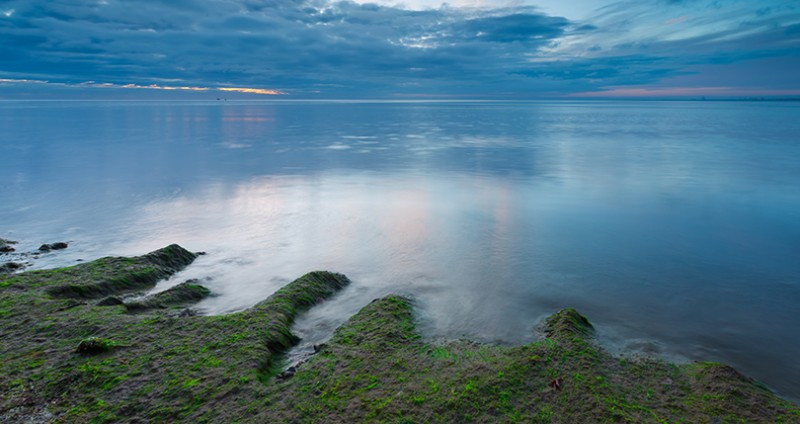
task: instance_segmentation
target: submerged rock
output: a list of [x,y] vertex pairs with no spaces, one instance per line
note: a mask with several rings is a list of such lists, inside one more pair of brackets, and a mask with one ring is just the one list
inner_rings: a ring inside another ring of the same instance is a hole
[[4,239],[0,238],[0,253],[10,253],[15,251],[16,249],[12,246],[10,245],[18,243],[16,241]]
[[56,243],[46,244],[42,244],[39,248],[38,250],[42,252],[48,252],[54,250],[59,250],[66,249],[69,245],[65,242],[54,242]]
[[7,273],[11,273],[21,269],[25,268],[25,265],[20,263],[14,262],[8,262],[0,266],[0,274]]

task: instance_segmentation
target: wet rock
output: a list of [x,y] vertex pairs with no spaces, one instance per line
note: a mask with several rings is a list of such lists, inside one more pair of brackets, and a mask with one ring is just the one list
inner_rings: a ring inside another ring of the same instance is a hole
[[95,355],[109,351],[117,345],[110,340],[98,337],[89,337],[82,340],[78,345],[77,352],[83,355]]
[[292,366],[287,369],[279,374],[278,374],[276,378],[281,381],[285,381],[294,376],[297,370],[296,367]]
[[123,305],[124,303],[119,297],[113,296],[108,296],[97,303],[97,306],[110,306]]
[[198,313],[195,309],[189,308],[185,308],[187,309],[182,310],[178,316],[181,317],[197,316],[199,314]]
[[14,262],[8,262],[0,266],[0,274],[8,273],[12,273],[25,267],[25,265],[20,263]]
[[10,245],[18,243],[16,241],[4,239],[0,238],[0,253],[10,253],[15,251],[16,249],[12,246]]
[[545,322],[545,333],[548,337],[567,341],[571,340],[575,337],[579,339],[587,339],[594,331],[592,324],[582,315],[572,308],[566,308],[549,317]]
[[323,343],[319,344],[313,345],[313,350],[315,354],[318,353],[324,349],[327,345],[326,343]]
[[172,307],[195,303],[210,295],[210,290],[202,285],[196,284],[199,280],[191,279],[177,285],[162,292],[152,295],[140,300],[132,302],[126,304],[127,309],[132,312],[139,312],[152,309],[164,309]]
[[[66,283],[50,286],[46,288],[47,293],[54,297],[65,298],[94,298],[99,299],[109,295],[118,295],[123,293],[146,290],[155,286],[156,282],[167,277],[184,268],[197,256],[177,245],[171,245],[143,256],[128,258],[107,257],[96,260],[93,265],[86,263],[81,264],[65,269],[64,279]],[[103,267],[104,271],[100,277],[95,276],[94,269],[99,266]]]
[[48,252],[53,250],[57,250],[66,249],[68,246],[68,244],[64,242],[56,242],[54,243],[41,245],[38,250],[42,252]]

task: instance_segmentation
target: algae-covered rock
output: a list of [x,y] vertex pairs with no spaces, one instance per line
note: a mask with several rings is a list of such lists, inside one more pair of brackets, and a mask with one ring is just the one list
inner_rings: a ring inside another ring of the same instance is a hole
[[77,352],[83,355],[95,355],[112,350],[117,344],[110,340],[98,337],[89,337],[80,341],[77,347]]
[[[56,422],[546,422],[575,423],[614,422],[800,422],[800,409],[729,367],[710,363],[675,365],[659,361],[615,357],[589,341],[593,331],[589,321],[572,308],[563,310],[546,319],[546,338],[521,346],[498,346],[459,340],[435,343],[422,338],[416,328],[412,301],[399,296],[388,296],[369,303],[334,332],[309,360],[280,373],[281,354],[297,340],[290,327],[298,313],[344,288],[350,282],[344,275],[321,271],[305,274],[248,310],[217,316],[176,316],[173,311],[151,306],[131,314],[122,307],[99,307],[93,302],[50,294],[53,287],[75,286],[110,289],[109,303],[116,303],[131,285],[109,285],[108,281],[127,281],[141,274],[166,276],[193,260],[191,253],[174,246],[135,258],[104,258],[74,267],[0,276],[0,396],[0,422],[17,422],[46,407]],[[141,300],[158,306],[174,304],[168,290]],[[172,295],[194,284],[190,280]]]
[[545,320],[545,334],[549,337],[560,339],[570,339],[576,337],[584,339],[593,334],[594,328],[587,318],[582,315],[572,308],[565,308],[549,317]]
[[125,304],[126,308],[132,312],[139,312],[151,309],[163,309],[171,307],[183,306],[191,303],[195,303],[203,299],[211,294],[210,289],[198,284],[196,279],[192,279],[179,284],[164,291],[147,297],[143,299]]
[[96,305],[99,306],[112,306],[123,305],[124,303],[119,297],[115,296],[109,296],[99,301]]
[[[198,256],[176,244],[174,244],[142,256],[130,258],[119,258],[109,257],[63,269],[47,281],[47,292],[54,297],[69,298],[95,298],[128,292],[145,290],[154,287],[157,281],[168,277],[189,265]],[[45,272],[42,276],[48,276]]]

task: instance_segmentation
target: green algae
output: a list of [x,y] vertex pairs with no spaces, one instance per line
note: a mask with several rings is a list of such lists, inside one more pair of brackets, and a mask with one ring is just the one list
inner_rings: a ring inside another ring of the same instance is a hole
[[[163,309],[180,307],[195,303],[209,296],[212,292],[207,288],[198,284],[192,280],[181,283],[166,290],[136,301],[130,302],[124,304],[128,311],[135,312],[141,312],[152,309]],[[114,297],[105,299],[97,306],[109,306],[115,304]]]
[[[412,300],[391,295],[370,303],[334,332],[331,339],[288,379],[272,378],[281,353],[298,341],[290,327],[297,314],[336,293],[350,282],[344,275],[317,271],[300,277],[248,310],[221,316],[183,316],[169,312],[208,295],[208,289],[190,282],[140,300],[137,307],[99,298],[148,289],[192,262],[195,255],[175,245],[146,255],[132,258],[104,258],[74,267],[0,276],[0,381],[0,422],[33,420],[63,422],[523,422],[800,422],[800,409],[727,366],[714,363],[676,365],[649,359],[619,359],[600,349],[594,342],[591,322],[573,309],[565,309],[545,320],[542,340],[522,346],[493,346],[461,340],[434,344],[422,339],[416,329]],[[89,354],[78,353],[80,343],[99,346]]]

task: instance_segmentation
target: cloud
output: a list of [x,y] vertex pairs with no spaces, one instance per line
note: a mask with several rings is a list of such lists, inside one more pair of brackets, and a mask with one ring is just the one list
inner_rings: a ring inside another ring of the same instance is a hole
[[505,2],[503,7],[445,7],[408,9],[394,6],[320,0],[209,0],[202,2],[183,0],[86,1],[82,0],[11,0],[4,4],[0,22],[0,78],[37,80],[76,85],[88,80],[117,86],[202,87],[260,94],[287,93],[292,96],[365,97],[424,95],[557,95],[620,86],[650,85],[703,72],[710,66],[744,63],[759,58],[793,57],[800,51],[800,12],[788,3],[776,1],[752,2],[732,0],[724,5],[710,0],[683,1],[621,2],[603,7],[595,17],[579,21],[551,15],[521,2]]

